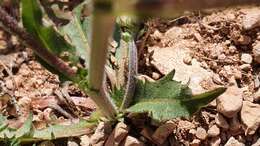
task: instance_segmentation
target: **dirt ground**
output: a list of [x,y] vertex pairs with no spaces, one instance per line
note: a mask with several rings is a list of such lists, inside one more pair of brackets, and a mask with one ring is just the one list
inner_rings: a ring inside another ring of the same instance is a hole
[[[221,11],[193,13],[193,15],[185,16],[172,20],[166,20],[156,19],[148,21],[145,25],[147,30],[143,37],[137,40],[139,56],[139,73],[145,74],[156,80],[175,69],[176,73],[174,79],[180,81],[184,84],[188,84],[192,91],[196,94],[222,86],[228,87],[228,91],[197,113],[190,119],[177,119],[173,120],[175,124],[174,132],[165,140],[164,145],[189,145],[193,146],[204,145],[220,146],[218,145],[233,146],[248,145],[260,146],[260,71],[260,7],[251,7],[249,8],[240,8],[226,9]],[[95,108],[94,104],[87,95],[85,95],[74,86],[69,83],[60,84],[57,76],[49,72],[40,65],[35,59],[31,50],[22,45],[16,37],[9,34],[1,29],[0,35],[0,109],[2,114],[8,117],[11,127],[20,127],[31,110],[34,114],[33,120],[36,128],[42,128],[51,123],[60,123],[74,117],[83,117],[87,118]],[[145,136],[139,139],[145,139]],[[72,98],[66,98],[68,96]]]

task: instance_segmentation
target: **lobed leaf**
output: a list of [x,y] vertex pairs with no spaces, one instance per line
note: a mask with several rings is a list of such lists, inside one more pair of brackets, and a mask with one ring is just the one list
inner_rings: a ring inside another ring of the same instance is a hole
[[202,107],[206,105],[218,96],[224,92],[225,92],[226,88],[218,88],[214,90],[198,95],[192,96],[191,91],[187,86],[188,85],[183,85],[179,82],[172,80],[174,74],[174,70],[167,75],[163,78],[155,82],[151,82],[145,81],[144,83],[139,80],[137,84],[135,95],[135,99],[134,104],[127,109],[128,112],[141,113],[148,112],[150,117],[156,121],[160,122],[172,119],[179,117],[184,117],[188,118]]

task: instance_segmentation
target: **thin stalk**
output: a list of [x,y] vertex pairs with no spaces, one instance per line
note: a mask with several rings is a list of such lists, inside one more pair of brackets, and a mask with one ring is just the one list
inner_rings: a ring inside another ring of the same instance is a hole
[[12,17],[0,6],[0,21],[3,26],[3,28],[15,35],[27,45],[40,57],[50,65],[54,67],[59,71],[65,75],[70,78],[73,78],[76,74],[75,70],[74,70],[69,66],[61,59],[54,55],[50,52],[44,47],[42,46],[40,42],[39,42],[30,34],[23,28],[19,26],[18,22]]
[[260,0],[138,0],[134,1],[126,0],[120,0],[115,2],[114,16],[115,15],[137,15],[145,17],[151,17],[149,16],[158,17],[169,17],[173,18],[178,16],[183,15],[184,12],[189,11],[220,8],[229,7],[241,6],[245,5],[260,4]]
[[97,91],[95,92],[99,94],[91,94],[92,98],[97,105],[105,115],[106,116],[111,119],[114,119],[117,113],[116,108],[103,87],[104,87],[104,73],[107,56],[108,46],[108,38],[111,36],[113,28],[114,28],[115,18],[111,13],[111,12],[105,10],[105,11],[100,10],[100,7],[95,7],[94,13],[93,16],[92,35],[90,56],[89,73],[88,79],[89,83],[89,86],[92,91]]

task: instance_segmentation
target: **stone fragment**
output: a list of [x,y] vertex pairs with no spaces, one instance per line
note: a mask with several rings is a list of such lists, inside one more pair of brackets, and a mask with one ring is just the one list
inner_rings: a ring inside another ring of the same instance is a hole
[[178,127],[180,129],[184,129],[188,130],[196,128],[194,127],[196,126],[192,123],[188,121],[185,121],[181,120],[180,122],[179,120]]
[[253,52],[252,50],[254,59],[259,65],[260,63],[260,41],[257,41],[253,47]]
[[201,127],[198,127],[196,131],[196,137],[200,139],[201,140],[205,140],[207,137],[207,133],[205,129]]
[[80,137],[81,143],[80,141],[80,146],[90,146],[90,140],[89,136],[85,135],[84,135]]
[[223,146],[244,146],[246,145],[242,143],[237,140],[233,137],[230,137],[226,144]]
[[247,14],[243,17],[242,21],[242,25],[245,30],[249,30],[254,28],[260,26],[260,11],[256,9],[251,9],[253,10],[247,11]]
[[260,125],[260,106],[259,104],[255,104],[248,101],[244,101],[243,103],[243,107],[242,107],[240,115],[241,115],[241,119],[243,123],[244,125],[245,123],[246,128],[245,135],[253,135],[259,127]]
[[219,135],[220,133],[220,129],[216,126],[218,125],[214,125],[210,127],[208,131],[209,132],[207,132],[209,137],[215,137]]
[[198,139],[194,139],[190,144],[190,146],[200,146],[201,140]]
[[217,111],[221,113],[225,116],[231,118],[235,116],[240,110],[242,106],[243,97],[242,96],[242,91],[238,88],[235,86],[230,86],[226,91],[226,92],[221,95],[216,99],[217,105]]
[[240,69],[245,71],[249,71],[251,69],[251,65],[249,64],[243,64],[239,66]]
[[105,146],[117,146],[124,140],[128,133],[129,129],[127,125],[125,123],[121,122],[117,124],[113,131],[108,138],[105,144]]
[[157,143],[161,144],[165,143],[164,142],[167,138],[173,131],[176,127],[176,123],[172,121],[169,121],[167,122],[158,128],[156,130],[152,136],[152,137]]
[[91,145],[99,146],[103,146],[108,136],[107,133],[111,133],[111,125],[107,123],[103,122],[100,122],[96,129],[94,134],[92,135],[90,139],[91,143]]
[[220,127],[224,129],[228,129],[229,127],[229,125],[225,118],[220,114],[218,112],[215,118],[216,124]]
[[131,136],[127,136],[122,145],[123,146],[144,146],[144,144],[142,142],[135,138]]
[[253,58],[250,54],[246,53],[242,53],[241,57],[241,61],[247,64],[251,64],[253,60]]
[[74,141],[69,140],[67,144],[67,146],[80,146]]

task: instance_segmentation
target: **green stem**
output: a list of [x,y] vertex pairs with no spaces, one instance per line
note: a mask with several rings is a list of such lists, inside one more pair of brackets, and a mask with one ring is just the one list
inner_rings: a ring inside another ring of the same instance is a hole
[[208,9],[213,9],[218,8],[229,7],[240,6],[245,5],[260,4],[260,0],[151,0],[153,1],[145,0],[141,0],[131,1],[122,0],[120,1],[116,1],[115,5],[114,14],[118,16],[119,15],[137,15],[147,17],[151,16],[156,17],[173,17],[171,18],[177,17],[181,15],[183,15],[184,12],[189,11]]
[[108,38],[111,36],[113,28],[114,28],[115,18],[111,13],[110,11],[103,11],[99,9],[101,7],[95,7],[95,10],[93,16],[93,30],[91,43],[90,60],[89,71],[89,75],[88,77],[90,90],[97,92],[93,94],[92,93],[92,98],[97,105],[105,115],[106,116],[111,119],[114,119],[116,115],[117,111],[115,106],[109,97],[104,88],[103,82],[104,76],[104,71],[107,57],[108,45]]

